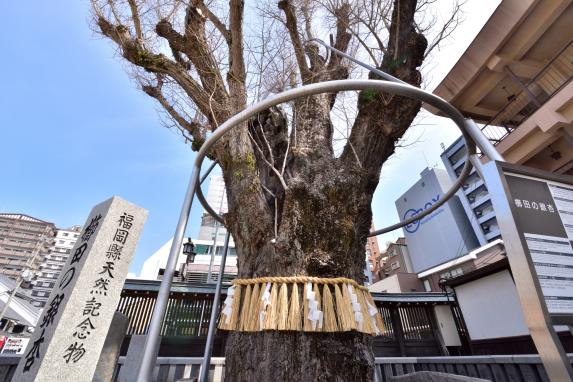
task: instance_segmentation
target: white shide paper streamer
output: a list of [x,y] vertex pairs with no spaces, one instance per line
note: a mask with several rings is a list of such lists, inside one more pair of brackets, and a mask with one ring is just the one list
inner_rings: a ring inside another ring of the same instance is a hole
[[234,285],[230,287],[229,287],[227,291],[227,296],[224,302],[224,307],[221,313],[225,315],[225,324],[229,324],[231,318],[234,294],[235,290],[235,286]]

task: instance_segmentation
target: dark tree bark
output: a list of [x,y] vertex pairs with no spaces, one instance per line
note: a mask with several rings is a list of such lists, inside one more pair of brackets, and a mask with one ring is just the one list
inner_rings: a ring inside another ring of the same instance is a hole
[[[226,224],[233,236],[238,254],[239,278],[303,275],[323,277],[347,277],[363,284],[365,261],[364,249],[372,218],[371,203],[383,163],[393,152],[397,141],[411,124],[421,105],[416,101],[365,90],[358,97],[358,113],[342,154],[337,158],[333,151],[333,128],[330,113],[336,98],[335,94],[322,94],[294,101],[294,117],[290,134],[287,117],[279,107],[267,111],[229,133],[209,155],[221,164],[228,193],[229,212],[225,217]],[[107,0],[95,9],[100,32],[115,42],[126,61],[159,78],[155,85],[144,85],[143,90],[158,101],[175,122],[194,138],[196,150],[205,139],[207,132],[247,106],[247,97],[243,39],[243,0],[230,0],[228,22],[218,19],[201,0],[190,0],[186,6],[183,31],[177,30],[168,18],[159,20],[154,29],[156,34],[166,41],[172,52],[171,57],[153,52],[143,40],[136,2],[130,2],[133,26],[124,25],[120,18],[110,21],[118,10],[109,7]],[[336,333],[266,332],[230,332],[226,350],[226,381],[367,381],[373,378],[373,357],[370,337],[357,332]],[[427,45],[425,37],[417,31],[415,21],[417,0],[394,0],[389,25],[389,36],[380,68],[418,87],[421,81],[420,68]],[[297,64],[301,81],[305,84],[348,77],[349,71],[339,56],[322,57],[318,45],[304,44],[300,23],[310,24],[307,8],[302,11],[304,20],[298,20],[297,1],[281,0],[278,4]],[[205,118],[201,121],[191,121],[171,104],[162,91],[163,78],[169,78]],[[348,50],[352,35],[348,31],[354,11],[350,3],[343,2],[332,12],[336,19],[334,46],[343,51]],[[226,82],[209,43],[205,26],[208,21],[218,30],[228,50]]]

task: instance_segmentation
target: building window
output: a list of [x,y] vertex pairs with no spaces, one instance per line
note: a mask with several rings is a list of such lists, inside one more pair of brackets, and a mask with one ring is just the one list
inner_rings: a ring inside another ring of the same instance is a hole
[[391,263],[391,267],[390,265],[391,270],[395,270],[399,268],[400,267],[400,263],[398,261]]
[[428,279],[425,279],[423,282],[424,288],[426,292],[431,292],[432,290],[430,283]]
[[69,234],[67,233],[63,233],[64,238],[65,237],[69,236]]

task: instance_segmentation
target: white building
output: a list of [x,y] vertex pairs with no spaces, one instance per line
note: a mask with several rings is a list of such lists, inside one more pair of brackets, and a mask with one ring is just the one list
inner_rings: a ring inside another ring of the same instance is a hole
[[[197,254],[193,263],[187,266],[187,271],[185,275],[180,275],[180,279],[191,282],[206,282],[211,260],[211,253],[213,245],[213,240],[207,240],[191,239],[195,246],[195,250]],[[139,278],[143,279],[154,280],[160,278],[166,266],[172,242],[172,238],[144,262]],[[230,240],[225,269],[225,279],[228,280],[235,278],[237,271],[237,258],[234,243]],[[216,281],[220,267],[224,241],[217,241],[212,267],[212,281]],[[176,270],[182,270],[187,260],[186,256],[181,248],[177,263]],[[185,238],[183,242],[187,242],[188,238]]]
[[[221,214],[228,212],[227,196],[224,180],[221,174],[211,175],[209,186],[206,197],[207,202],[213,209],[215,211]],[[226,228],[204,210],[198,237],[201,240],[214,240],[215,235],[217,235],[217,240],[224,240],[226,233]]]
[[[226,231],[225,227],[204,211],[202,216],[198,239],[192,239],[197,255],[193,263],[187,264],[187,258],[181,247],[176,269],[179,273],[175,279],[180,281],[204,283],[208,281],[209,268],[211,272],[211,282],[215,282],[218,276]],[[143,279],[155,280],[162,277],[168,258],[173,239],[170,239],[144,262],[140,276]],[[206,198],[211,207],[220,214],[228,212],[227,196],[223,176],[219,174],[211,175]],[[225,280],[228,281],[236,277],[237,271],[236,253],[234,242],[231,236],[225,269]],[[189,238],[185,238],[184,243],[188,241]]]
[[58,229],[54,239],[54,243],[40,265],[36,274],[36,279],[31,294],[35,299],[34,305],[40,307],[45,306],[47,300],[60,274],[62,269],[70,254],[72,249],[78,238],[81,230],[81,226],[75,226],[65,229]]

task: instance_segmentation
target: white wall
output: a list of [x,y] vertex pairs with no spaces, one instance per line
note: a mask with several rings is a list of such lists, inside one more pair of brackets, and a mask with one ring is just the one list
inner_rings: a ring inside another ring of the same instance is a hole
[[447,305],[437,305],[433,308],[435,309],[436,319],[443,339],[446,346],[461,346],[461,343],[455,323],[451,310],[451,308]]
[[529,332],[524,319],[514,283],[509,272],[505,270],[456,287],[455,290],[470,336],[472,340],[527,335]]
[[397,293],[401,293],[399,281],[397,275],[392,275],[373,284],[367,287],[372,292],[378,292]]

